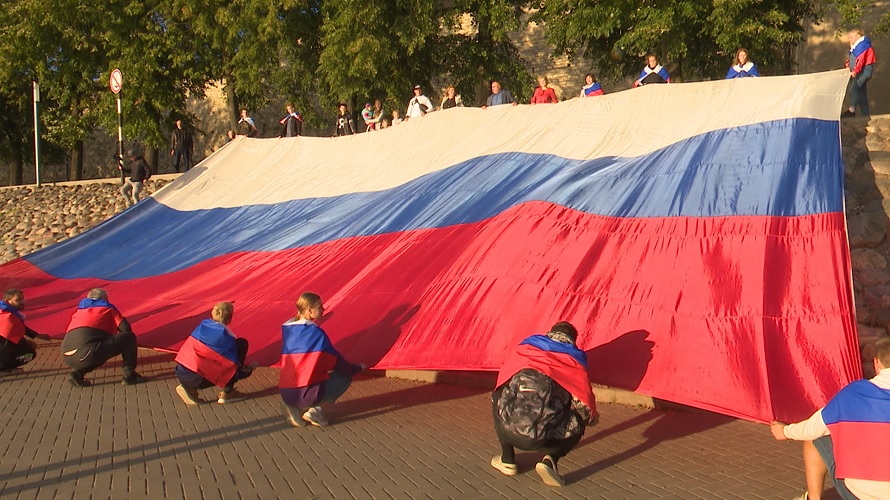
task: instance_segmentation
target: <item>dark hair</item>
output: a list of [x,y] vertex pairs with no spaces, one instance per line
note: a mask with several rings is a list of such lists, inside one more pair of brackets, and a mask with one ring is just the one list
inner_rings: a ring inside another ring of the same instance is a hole
[[19,289],[12,288],[5,291],[3,295],[3,300],[8,301],[16,297],[24,297],[23,291]]
[[593,80],[594,84],[597,80],[595,76],[591,73],[588,73],[585,75],[585,80],[586,78],[586,77],[590,77]]
[[571,339],[573,343],[576,342],[578,334],[577,329],[573,325],[568,322],[564,321],[560,321],[552,326],[550,330],[551,332],[555,332],[562,333],[566,335]]

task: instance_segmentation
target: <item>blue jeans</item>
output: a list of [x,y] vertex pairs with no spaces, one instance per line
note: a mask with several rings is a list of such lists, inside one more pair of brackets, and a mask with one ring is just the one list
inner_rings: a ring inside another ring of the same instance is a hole
[[836,478],[836,464],[833,452],[833,444],[830,435],[816,439],[812,442],[819,452],[828,469],[828,472],[837,491],[843,500],[858,500],[846,487],[843,479]]
[[331,370],[329,379],[325,380],[322,384],[320,399],[320,402],[333,403],[344,394],[351,384],[353,377],[351,376],[342,374]]
[[860,107],[861,115],[866,117],[870,115],[866,84],[873,74],[873,65],[867,65],[859,75],[851,79],[850,86],[850,107],[854,108],[858,105]]

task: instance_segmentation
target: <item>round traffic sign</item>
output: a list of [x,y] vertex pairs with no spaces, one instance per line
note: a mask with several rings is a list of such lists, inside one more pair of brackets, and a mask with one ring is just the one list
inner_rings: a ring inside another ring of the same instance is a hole
[[122,88],[122,72],[118,69],[114,69],[111,73],[109,81],[110,88],[112,92],[116,94],[120,92]]

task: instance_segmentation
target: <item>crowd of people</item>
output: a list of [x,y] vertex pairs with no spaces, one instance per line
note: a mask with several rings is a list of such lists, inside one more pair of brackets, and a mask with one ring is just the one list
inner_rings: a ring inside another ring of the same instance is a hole
[[[404,112],[394,109],[389,112],[384,111],[380,98],[366,103],[356,116],[346,103],[339,103],[333,131],[335,137],[385,129],[435,111],[466,106],[453,85],[447,86],[438,107],[424,94],[421,85],[415,85]],[[858,108],[861,116],[869,116],[867,85],[874,73],[875,54],[870,40],[860,28],[848,31],[849,54],[845,64],[850,70],[849,105],[842,116],[847,117],[854,116]],[[192,166],[194,144],[188,128],[184,127],[181,120],[177,120],[171,138],[170,154],[173,158],[175,171],[180,173],[180,165],[185,172]],[[671,82],[671,77],[666,67],[660,63],[656,54],[648,53],[645,57],[646,64],[632,84],[633,88],[651,84],[665,84]],[[747,49],[741,48],[736,51],[725,78],[730,79],[761,76],[757,67],[751,59]],[[278,137],[295,137],[303,134],[303,115],[297,111],[291,102],[285,104],[285,116],[279,120]],[[227,132],[226,143],[239,136],[259,137],[259,128],[247,109],[241,109],[239,119],[235,128]],[[543,104],[560,102],[556,89],[551,86],[547,75],[539,75],[537,79],[538,84],[533,91],[529,104]],[[506,104],[513,105],[518,104],[511,91],[502,87],[501,81],[492,80],[490,84],[491,92],[482,108]],[[593,73],[587,73],[584,78],[579,97],[592,97],[604,95],[604,89]],[[129,205],[139,199],[139,189],[132,184],[124,195]],[[140,175],[131,175],[130,179],[135,183]],[[358,115],[362,123],[356,124]]]
[[[557,463],[579,443],[587,427],[597,423],[599,417],[589,380],[586,354],[577,347],[578,330],[564,320],[552,326],[548,332],[527,337],[508,356],[499,373],[491,400],[494,426],[502,452],[492,458],[489,465],[506,476],[518,475],[514,449],[533,451],[543,455],[534,468],[545,484],[558,487],[565,484]],[[890,498],[890,469],[881,457],[890,444],[890,337],[876,343],[874,361],[876,377],[851,383],[805,421],[792,424],[773,422],[770,429],[777,440],[803,440],[807,492],[799,498],[820,499],[826,474],[830,476],[843,499]],[[289,426],[329,426],[323,408],[336,402],[349,388],[355,375],[367,369],[366,365],[348,362],[335,348],[325,331],[318,324],[325,313],[321,296],[307,291],[297,299],[295,317],[282,324],[279,386],[282,413]],[[235,383],[250,376],[257,364],[246,364],[250,343],[229,329],[235,311],[231,302],[219,302],[186,339],[175,358],[176,393],[189,407],[206,402],[198,391],[213,387],[220,389],[215,399],[219,405],[242,401],[248,396],[235,390]],[[71,369],[66,382],[81,389],[92,385],[85,376],[118,355],[122,358],[122,383],[127,386],[147,381],[137,371],[137,340],[128,320],[110,301],[106,291],[95,287],[76,305],[61,344],[61,361]],[[31,339],[51,339],[25,326],[25,292],[10,288],[0,301],[0,371],[16,370],[36,358],[36,346]],[[873,74],[874,50],[860,29],[849,31],[850,105],[846,112],[868,114],[866,84]],[[365,131],[379,130],[402,121],[397,110],[387,118],[379,100],[366,104],[361,114]],[[130,150],[131,172],[121,191],[133,202],[138,201],[141,184],[150,173],[142,157]],[[651,53],[634,86],[670,83],[670,74]],[[434,110],[434,105],[417,84],[405,112],[405,120],[416,119]],[[738,50],[726,79],[760,76],[745,49]],[[171,139],[171,155],[190,169],[190,137],[183,135],[180,121]],[[283,137],[299,136],[302,128],[302,116],[288,103],[286,116],[280,120]],[[346,104],[340,103],[335,135],[350,135],[359,132]],[[494,80],[485,107],[517,104],[511,93]],[[546,76],[541,76],[530,104],[555,103],[558,99]],[[257,126],[246,110],[242,110],[237,134],[256,136]],[[587,74],[580,97],[603,95],[603,91],[593,74]],[[461,97],[448,87],[438,109],[463,106]]]
[[[560,320],[545,333],[528,336],[506,357],[491,395],[493,422],[501,452],[490,460],[491,467],[509,477],[519,473],[515,449],[535,452],[542,456],[534,469],[545,484],[556,487],[566,485],[557,463],[578,445],[587,428],[599,422],[595,397],[591,389],[586,353],[577,346],[579,333],[572,324]],[[808,419],[792,425],[773,421],[770,431],[777,440],[803,440],[807,490],[799,499],[821,499],[824,477],[829,473],[842,499],[890,499],[890,470],[881,458],[890,441],[890,337],[876,342],[874,361],[876,377],[851,383]],[[325,310],[321,296],[305,291],[296,302],[296,315],[282,324],[279,387],[282,414],[288,426],[329,426],[324,408],[335,403],[350,387],[355,376],[368,368],[365,364],[350,363],[339,353],[320,324]],[[229,327],[235,310],[231,301],[214,304],[208,318],[200,322],[181,346],[174,359],[175,392],[188,407],[214,401],[228,405],[249,397],[235,389],[235,383],[251,376],[257,363],[246,364],[250,346],[246,339],[237,337]],[[93,288],[76,304],[61,344],[61,361],[71,369],[65,380],[77,389],[93,385],[85,376],[118,355],[122,358],[122,385],[142,384],[148,379],[137,372],[137,339],[127,318],[110,302],[106,290]],[[0,371],[18,370],[36,358],[37,349],[32,339],[51,340],[49,336],[37,333],[25,325],[25,295],[21,289],[8,289],[0,302]],[[203,399],[199,391],[213,387],[219,390],[212,399]]]
[[[296,301],[296,316],[282,325],[282,353],[279,385],[285,419],[291,425],[299,427],[305,424],[321,427],[328,426],[323,407],[334,403],[350,386],[354,376],[366,369],[366,365],[350,363],[336,350],[326,333],[317,323],[322,318],[324,307],[320,296],[306,291]],[[251,376],[257,363],[245,364],[250,347],[247,339],[237,337],[229,327],[234,315],[234,305],[230,302],[221,302],[214,305],[208,318],[200,322],[181,346],[175,358],[174,374],[178,382],[175,392],[187,406],[194,406],[211,400],[203,400],[199,391],[213,387],[220,389],[214,400],[219,404],[231,404],[246,399],[247,395],[236,390],[235,383]],[[93,288],[75,306],[61,343],[61,361],[71,369],[65,380],[76,388],[87,388],[93,384],[86,376],[119,355],[122,360],[122,385],[133,385],[146,382],[147,378],[137,372],[137,340],[129,322],[117,307],[110,302],[108,294],[103,288]],[[8,289],[0,302],[0,373],[19,369],[36,358],[36,345],[31,339],[51,340],[50,336],[38,333],[25,325],[25,293],[19,289]]]
[[[461,96],[457,94],[454,86],[447,86],[438,109],[424,93],[421,85],[415,85],[402,119],[398,109],[385,114],[379,99],[365,104],[360,113],[364,128],[357,128],[348,104],[340,102],[333,136],[341,136],[384,129],[411,119],[423,116],[430,112],[464,106]],[[871,43],[860,28],[848,32],[850,51],[846,65],[851,69],[850,106],[843,116],[853,116],[858,106],[863,116],[868,116],[869,112],[867,99],[866,84],[872,76],[875,58]],[[632,84],[633,88],[651,84],[664,84],[672,82],[669,71],[660,63],[656,54],[650,53],[645,55],[646,64]],[[740,47],[736,52],[725,78],[730,79],[761,76],[757,67],[750,58],[748,50]],[[537,77],[538,84],[533,91],[529,104],[559,103],[559,99],[546,74]],[[482,108],[506,104],[513,105],[518,104],[511,91],[502,87],[501,81],[492,80],[490,84],[491,92]],[[604,89],[593,73],[587,73],[579,97],[591,97],[603,95]],[[242,110],[242,118],[236,135],[256,136],[256,125],[246,114],[246,110]],[[287,103],[287,117],[280,121],[283,126],[288,119],[302,124],[301,115],[293,111],[293,104]],[[301,134],[301,126],[292,126],[288,124],[279,137],[293,137]]]

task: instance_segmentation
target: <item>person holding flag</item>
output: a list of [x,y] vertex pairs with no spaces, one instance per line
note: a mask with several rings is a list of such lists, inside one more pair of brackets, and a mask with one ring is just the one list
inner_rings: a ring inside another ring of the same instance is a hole
[[296,427],[301,427],[304,421],[321,428],[329,424],[320,405],[334,403],[350,387],[353,376],[366,369],[366,365],[350,363],[336,350],[324,330],[315,323],[323,317],[324,309],[321,297],[315,293],[305,292],[297,299],[297,317],[281,325],[283,341],[279,387],[287,422]]
[[118,355],[122,356],[123,385],[132,385],[144,382],[147,379],[136,372],[137,360],[137,340],[128,321],[113,304],[109,302],[107,292],[99,287],[89,290],[86,298],[81,300],[70,321],[61,345],[63,362],[73,369],[67,378],[68,383],[76,387],[87,387],[92,384],[83,376],[98,368],[110,359]]
[[588,425],[595,425],[599,418],[589,380],[586,354],[576,346],[578,332],[570,323],[564,321],[554,324],[548,333],[527,337],[507,359],[499,372],[495,390],[492,395],[492,405],[495,429],[503,452],[491,459],[491,466],[506,476],[517,475],[514,447],[522,450],[544,452],[544,457],[536,466],[536,471],[546,485],[561,487],[566,483],[557,468],[557,462],[578,444]]
[[756,66],[753,62],[749,60],[748,51],[744,48],[740,48],[737,52],[732,65],[728,71],[726,79],[742,78],[749,77],[758,77],[760,76]]
[[295,111],[293,104],[287,102],[286,107],[286,116],[278,122],[283,126],[282,129],[281,137],[294,137],[302,135],[302,131],[303,119],[300,113]]
[[582,89],[580,97],[589,97],[603,95],[604,93],[600,83],[596,79],[592,73],[588,73],[585,77],[586,84],[582,87]]
[[638,79],[633,83],[633,87],[636,87],[649,84],[659,84],[670,83],[670,76],[668,72],[663,66],[658,63],[657,56],[653,53],[649,53],[647,56],[647,64],[641,72]]
[[848,32],[848,39],[850,46],[849,56],[845,65],[850,71],[850,107],[841,115],[845,117],[854,116],[857,104],[860,108],[861,115],[867,118],[870,114],[866,84],[871,79],[876,58],[870,39],[864,33],[862,29],[854,29]]
[[3,298],[0,302],[0,372],[10,371],[20,367],[32,361],[36,356],[36,345],[25,337],[49,340],[49,336],[39,334],[25,325],[25,317],[21,311],[25,309],[25,297],[23,291],[18,289],[9,289],[3,294]]
[[180,383],[176,388],[176,392],[186,405],[195,405],[205,402],[198,396],[198,390],[216,386],[222,388],[217,397],[217,404],[225,404],[245,400],[246,396],[234,390],[234,383],[250,376],[256,365],[244,366],[249,344],[246,339],[236,337],[228,327],[232,320],[234,308],[231,302],[219,302],[211,310],[211,319],[205,319],[182,345],[175,359],[177,365],[173,371]]

